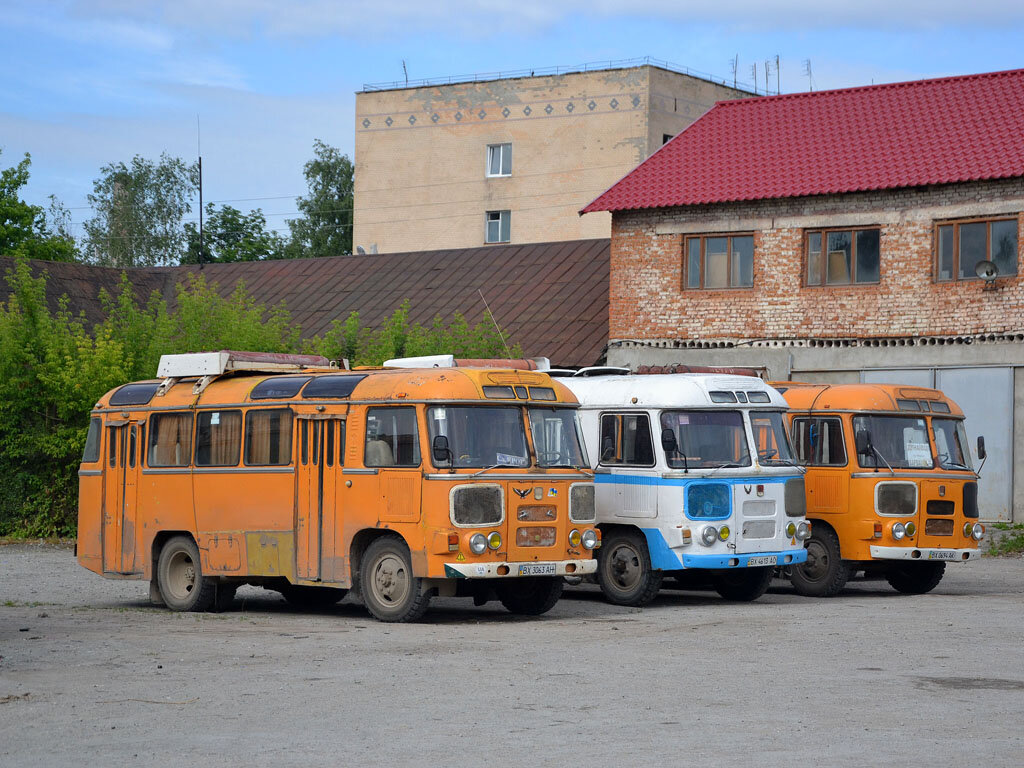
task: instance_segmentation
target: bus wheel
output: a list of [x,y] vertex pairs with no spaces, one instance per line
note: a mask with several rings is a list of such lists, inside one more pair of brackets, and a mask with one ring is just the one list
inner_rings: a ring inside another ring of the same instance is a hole
[[721,573],[716,573],[713,577],[713,584],[715,589],[723,599],[740,602],[748,602],[756,600],[765,593],[773,577],[774,567],[755,567],[749,568],[732,570]]
[[497,587],[497,594],[504,607],[512,613],[520,615],[541,615],[549,611],[559,601],[565,583],[561,577],[521,577],[502,580]]
[[905,594],[924,594],[934,589],[940,582],[944,574],[946,564],[942,562],[900,562],[891,566],[886,575],[889,584],[898,591]]
[[379,620],[389,622],[406,622],[418,620],[427,610],[430,600],[430,594],[423,586],[422,579],[414,577],[409,550],[404,541],[394,536],[386,536],[374,540],[366,549],[362,561],[360,584],[364,603],[369,612]]
[[161,594],[166,605],[172,610],[197,612],[209,610],[214,604],[217,588],[216,580],[202,575],[199,549],[190,537],[176,536],[168,541],[161,550],[158,562],[157,578]]
[[849,564],[841,559],[838,537],[829,527],[816,525],[812,530],[812,535],[807,544],[808,557],[806,562],[793,566],[791,572],[791,582],[798,593],[805,596],[823,597],[834,596],[842,590],[851,574]]
[[628,532],[614,532],[603,540],[601,548],[598,552],[598,580],[602,593],[609,602],[620,605],[641,606],[648,604],[655,596],[660,588],[664,572],[652,568],[646,543],[640,534]]
[[213,609],[218,612],[229,611],[233,603],[238,588],[238,584],[226,582],[222,580],[217,586]]
[[290,584],[281,588],[281,593],[287,602],[292,605],[305,608],[325,608],[336,604],[346,596],[348,589],[299,585]]

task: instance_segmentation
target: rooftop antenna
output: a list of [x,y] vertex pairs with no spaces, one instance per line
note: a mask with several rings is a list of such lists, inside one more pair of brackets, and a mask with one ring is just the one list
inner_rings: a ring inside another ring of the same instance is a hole
[[405,85],[408,86],[408,74],[406,64],[406,62],[403,58],[402,62],[403,72],[405,79]]
[[203,195],[202,172],[201,139],[200,118],[197,112],[197,146],[198,162],[199,184],[199,243],[198,262],[200,269],[203,269],[204,233],[203,226]]
[[737,86],[738,58],[738,55],[737,53],[731,61],[731,66],[734,79],[734,88],[738,87]]
[[779,94],[781,93],[781,88],[780,73],[781,69],[780,62],[780,58],[779,54],[776,54],[775,59],[775,68],[776,72],[777,86],[776,93]]
[[482,292],[479,288],[478,292],[484,304],[488,314],[497,332],[505,350],[506,351],[507,359],[511,360],[512,356],[510,350],[499,326],[496,321]]
[[809,58],[804,60],[804,74],[808,77],[808,81],[809,91],[813,93],[813,83],[811,61]]
[[770,93],[769,79],[770,67],[770,60],[765,60],[764,65],[764,70],[766,86],[766,95]]
[[751,66],[751,72],[754,85],[754,91],[756,95],[758,92],[757,82],[758,84],[757,76],[757,64],[755,61]]

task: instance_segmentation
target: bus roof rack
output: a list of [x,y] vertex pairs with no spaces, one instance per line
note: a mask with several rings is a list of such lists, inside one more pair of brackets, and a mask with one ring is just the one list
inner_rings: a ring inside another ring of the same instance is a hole
[[457,359],[452,355],[438,355],[398,358],[383,361],[382,367],[389,368],[453,368],[457,367],[480,368],[492,368],[547,371],[551,368],[549,359],[544,357],[510,359],[492,358],[482,358],[478,359],[470,358]]
[[[312,355],[221,350],[214,352],[208,352],[162,355],[158,367],[157,376],[161,378],[177,378],[199,376],[215,376],[234,371],[277,372],[283,373],[296,372],[309,368],[323,368],[338,367],[325,357]],[[343,359],[341,367],[348,369],[348,361]]]

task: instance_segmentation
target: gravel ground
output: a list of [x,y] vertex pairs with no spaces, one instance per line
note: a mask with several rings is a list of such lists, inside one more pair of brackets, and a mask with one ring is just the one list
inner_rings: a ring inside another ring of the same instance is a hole
[[276,593],[245,587],[228,614],[178,614],[148,605],[146,582],[105,580],[78,567],[68,549],[42,545],[0,545],[0,766],[60,765],[417,765],[474,766],[690,764],[818,765],[857,766],[921,763],[1000,766],[1024,765],[1021,718],[1024,707],[1024,559],[989,559],[950,567],[938,590],[926,596],[898,596],[883,582],[855,582],[837,599],[802,599],[780,581],[756,604],[727,604],[712,593],[664,590],[650,607],[635,610],[605,604],[594,586],[571,587],[552,612],[536,620],[510,616],[497,603],[478,608],[463,600],[436,600],[422,624],[391,625],[374,622],[351,596],[325,612],[289,608]]

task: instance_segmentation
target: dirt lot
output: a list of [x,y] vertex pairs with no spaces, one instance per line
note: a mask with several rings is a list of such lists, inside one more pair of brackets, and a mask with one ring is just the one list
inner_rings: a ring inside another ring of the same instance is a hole
[[898,596],[883,582],[854,582],[839,598],[825,600],[802,599],[780,582],[756,604],[731,605],[711,593],[664,591],[648,609],[627,609],[604,604],[593,586],[573,587],[549,615],[530,620],[510,616],[497,603],[475,609],[469,601],[438,600],[420,625],[385,625],[371,620],[352,596],[330,611],[297,611],[273,593],[245,587],[229,614],[176,614],[148,605],[146,583],[105,580],[78,567],[69,550],[46,546],[0,546],[0,765],[400,765],[739,764],[768,765],[1024,764],[1021,719],[1024,708],[1024,559],[990,559],[952,567],[935,593],[918,597]]

